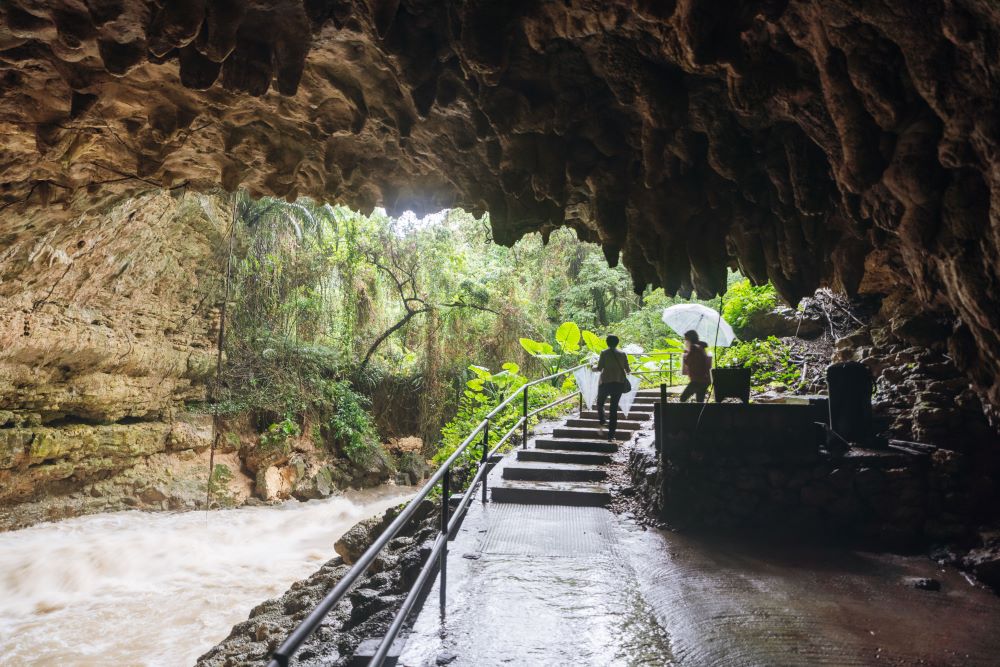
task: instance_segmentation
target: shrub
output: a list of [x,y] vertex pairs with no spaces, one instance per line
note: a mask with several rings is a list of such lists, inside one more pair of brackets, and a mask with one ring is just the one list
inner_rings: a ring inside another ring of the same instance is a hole
[[282,421],[270,424],[260,437],[258,448],[275,458],[290,453],[290,439],[298,436],[301,432],[297,423],[287,415]]
[[350,461],[362,469],[368,470],[382,466],[391,468],[391,460],[381,444],[369,411],[370,402],[367,398],[354,391],[347,381],[333,381],[327,383],[324,389],[324,398],[332,407],[332,414],[326,422],[334,447],[339,448]]
[[719,367],[748,367],[752,369],[751,384],[756,391],[782,385],[791,388],[798,382],[800,371],[791,358],[791,348],[773,335],[766,339],[738,342],[721,352],[719,359]]
[[758,312],[771,310],[777,303],[777,294],[774,286],[770,283],[757,287],[752,285],[748,279],[743,279],[730,286],[726,293],[722,313],[725,320],[736,329],[741,329],[747,326],[752,315]]
[[[517,374],[517,365],[504,363],[502,372],[493,374],[481,367],[470,367],[475,377],[468,382],[455,417],[443,427],[441,439],[433,461],[439,465],[447,459],[479,424],[497,405],[527,382],[525,377]],[[529,390],[529,411],[539,408],[574,390],[576,384],[570,375],[557,388],[547,383],[535,385]],[[519,421],[523,408],[520,400],[515,400],[490,421],[490,448]],[[456,464],[460,467],[478,463],[482,455],[482,439],[480,435]],[[530,428],[545,412],[529,420]],[[565,407],[572,407],[574,402],[566,402]],[[564,406],[557,406],[552,412],[560,410]]]

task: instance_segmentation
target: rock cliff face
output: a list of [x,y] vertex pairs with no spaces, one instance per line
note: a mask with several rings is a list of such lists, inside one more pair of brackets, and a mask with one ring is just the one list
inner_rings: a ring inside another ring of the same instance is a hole
[[1000,189],[997,89],[999,8],[986,0],[879,1],[801,0],[571,0],[545,3],[312,0],[8,0],[0,11],[0,127],[6,139],[0,155],[0,232],[22,215],[53,224],[83,211],[104,211],[116,198],[155,185],[178,190],[247,184],[253,191],[289,197],[311,195],[366,208],[433,210],[452,205],[491,213],[496,241],[508,244],[527,232],[569,225],[629,267],[637,285],[658,284],[670,291],[710,293],[723,288],[727,264],[759,280],[770,278],[792,302],[825,284],[853,292],[865,282],[913,293],[920,305],[949,317],[951,353],[995,409],[1000,402],[1000,213],[991,209]]
[[[204,398],[204,378],[214,367],[214,346],[221,258],[215,255],[226,233],[211,209],[213,199],[192,195],[176,198],[161,193],[137,198],[105,215],[86,215],[65,224],[46,225],[35,216],[5,215],[2,233],[4,241],[0,257],[0,506],[86,491],[68,506],[50,503],[38,512],[75,513],[87,504],[102,508],[124,493],[156,507],[170,495],[167,487],[185,484],[182,464],[210,445],[210,421],[183,413],[183,404]],[[125,490],[107,482],[137,465],[148,466],[147,474],[122,480]],[[201,479],[202,496],[208,461],[187,471]],[[158,479],[159,473],[174,468],[176,480]]]

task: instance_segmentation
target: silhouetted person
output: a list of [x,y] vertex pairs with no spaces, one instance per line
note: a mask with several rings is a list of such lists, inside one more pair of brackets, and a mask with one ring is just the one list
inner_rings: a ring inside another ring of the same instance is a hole
[[597,410],[600,423],[605,425],[604,410],[604,401],[610,397],[609,441],[614,441],[616,432],[620,396],[630,390],[630,386],[627,376],[630,371],[627,354],[617,349],[619,342],[619,337],[610,334],[606,340],[608,348],[600,354],[596,369],[601,373],[597,396]]
[[689,377],[689,382],[680,396],[680,401],[684,402],[694,394],[698,402],[704,402],[711,380],[710,370],[711,366],[711,359],[706,350],[708,344],[701,341],[696,331],[690,330],[684,334],[685,344],[685,352],[683,358],[682,373]]

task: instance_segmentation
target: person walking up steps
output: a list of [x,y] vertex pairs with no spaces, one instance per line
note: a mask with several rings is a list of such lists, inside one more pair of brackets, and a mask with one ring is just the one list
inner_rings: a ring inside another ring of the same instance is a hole
[[630,371],[627,354],[617,349],[620,339],[614,335],[609,335],[606,340],[608,348],[600,354],[595,370],[601,373],[596,401],[598,416],[601,425],[605,425],[604,408],[604,402],[610,397],[610,411],[608,429],[609,441],[615,441],[619,403],[622,394],[628,391],[630,387],[627,376]]
[[682,372],[689,377],[689,383],[685,388],[680,396],[680,402],[684,402],[694,394],[698,402],[704,402],[711,382],[711,357],[707,352],[707,343],[700,341],[697,331],[689,330],[684,335],[686,350],[684,354]]

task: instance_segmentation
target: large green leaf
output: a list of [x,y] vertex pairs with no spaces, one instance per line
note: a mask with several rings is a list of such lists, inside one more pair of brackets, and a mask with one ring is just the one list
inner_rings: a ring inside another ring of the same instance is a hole
[[556,341],[565,352],[577,352],[580,348],[580,339],[581,335],[579,326],[575,322],[569,321],[564,323],[558,327],[555,335]]
[[492,374],[487,368],[480,366],[472,365],[468,367],[476,374],[477,378],[484,381],[488,381],[492,378]]
[[605,340],[587,329],[582,332],[583,340],[587,348],[593,353],[598,354],[607,348],[607,344]]
[[513,375],[517,374],[519,371],[519,365],[513,362],[507,362],[502,365],[503,369]]
[[531,355],[536,355],[542,352],[543,343],[527,338],[520,338],[519,341],[522,347]]

